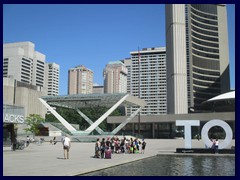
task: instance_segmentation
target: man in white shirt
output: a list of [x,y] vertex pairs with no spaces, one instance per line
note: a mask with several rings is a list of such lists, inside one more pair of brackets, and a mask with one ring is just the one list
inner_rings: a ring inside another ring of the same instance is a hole
[[64,156],[64,159],[69,159],[69,150],[71,146],[71,143],[70,138],[66,137],[65,137],[63,141]]

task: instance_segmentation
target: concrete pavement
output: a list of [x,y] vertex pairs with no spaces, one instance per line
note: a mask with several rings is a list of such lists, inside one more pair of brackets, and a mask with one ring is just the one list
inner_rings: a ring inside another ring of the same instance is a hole
[[[146,149],[144,154],[113,154],[111,159],[101,159],[91,158],[94,154],[94,149],[95,143],[81,143],[73,142],[70,151],[70,159],[67,160],[63,159],[63,152],[62,145],[59,141],[56,145],[52,145],[48,142],[44,142],[42,145],[30,144],[30,146],[23,150],[11,151],[3,151],[3,175],[6,176],[72,176],[86,173],[110,167],[154,156],[158,154],[162,155],[167,154],[175,154],[176,148],[184,148],[184,139],[146,139],[147,144]],[[204,143],[200,140],[192,140],[192,148],[204,148]],[[228,148],[231,148],[231,146],[235,146],[235,140],[233,140],[231,144]]]

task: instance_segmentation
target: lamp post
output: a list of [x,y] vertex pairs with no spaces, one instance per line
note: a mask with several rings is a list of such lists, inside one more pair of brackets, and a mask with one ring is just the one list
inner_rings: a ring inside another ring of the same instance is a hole
[[[140,99],[140,55],[139,46],[138,49],[138,96]],[[140,136],[140,112],[139,110],[138,121],[138,133]]]

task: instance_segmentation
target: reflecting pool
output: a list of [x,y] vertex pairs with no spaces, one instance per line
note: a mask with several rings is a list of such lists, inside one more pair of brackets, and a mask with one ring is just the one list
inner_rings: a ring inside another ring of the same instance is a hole
[[142,160],[113,167],[107,169],[101,170],[86,174],[83,176],[235,176],[235,156],[188,156],[166,155],[160,155],[153,157]]

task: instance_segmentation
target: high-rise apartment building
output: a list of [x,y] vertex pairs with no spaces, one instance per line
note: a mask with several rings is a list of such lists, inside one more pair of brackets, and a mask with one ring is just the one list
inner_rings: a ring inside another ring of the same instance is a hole
[[104,80],[104,93],[126,93],[127,91],[127,69],[125,65],[120,61],[112,61],[107,64],[106,67],[103,72]]
[[[147,106],[141,110],[141,115],[150,115],[167,114],[167,100],[166,77],[166,51],[165,47],[158,47],[156,48],[144,48],[140,51],[136,51],[130,52],[131,56],[131,59],[125,59],[124,63],[125,63],[129,73],[128,80],[128,93],[143,99],[147,102]],[[128,108],[127,113],[128,114],[132,111],[136,111],[136,108],[132,107],[130,112]]]
[[166,4],[166,27],[167,73],[168,97],[168,113],[179,114],[188,113],[190,109],[194,109],[196,111],[201,109],[201,103],[224,92],[228,92],[230,89],[229,62],[228,45],[228,35],[227,26],[226,5],[220,4]]
[[21,82],[38,86],[45,87],[46,87],[45,80],[46,75],[45,66],[45,55],[35,51],[35,46],[33,43],[29,42],[20,42],[16,43],[8,43],[3,45],[3,57],[4,55],[3,64],[3,77],[11,77]]
[[60,66],[58,64],[54,63],[46,63],[48,75],[47,73],[47,84],[48,90],[47,90],[48,95],[52,95],[55,96],[59,95],[59,78]]
[[[18,81],[29,84],[41,87],[44,91],[48,92],[48,89],[51,89],[51,84],[49,84],[48,80],[48,76],[49,72],[50,74],[52,73],[47,71],[51,70],[45,61],[46,57],[45,55],[39,52],[35,51],[35,46],[36,45],[31,42],[19,42],[15,43],[9,43],[3,44],[3,77],[10,77]],[[55,79],[58,79],[59,75],[59,71],[56,71],[54,75]],[[55,83],[55,90],[59,91],[58,90],[59,86],[59,83]],[[55,64],[54,66],[59,68],[59,65]],[[53,95],[52,93],[48,93],[48,95]],[[50,85],[50,87],[47,86]]]
[[69,95],[76,94],[89,94],[93,93],[93,71],[89,69],[82,65],[78,66],[77,66],[68,70],[68,93]]

